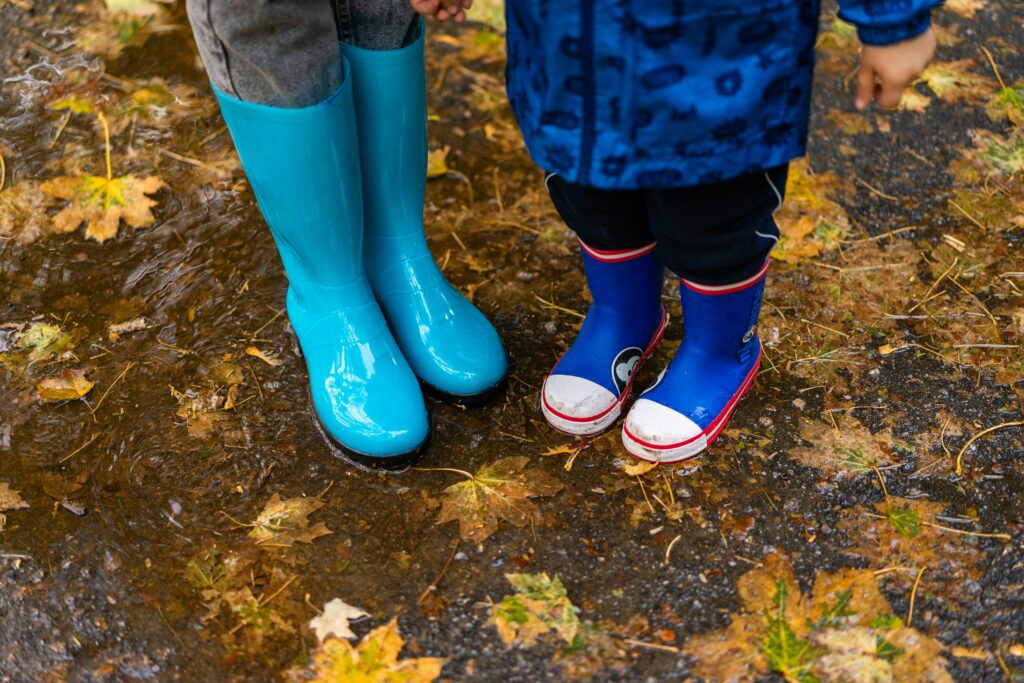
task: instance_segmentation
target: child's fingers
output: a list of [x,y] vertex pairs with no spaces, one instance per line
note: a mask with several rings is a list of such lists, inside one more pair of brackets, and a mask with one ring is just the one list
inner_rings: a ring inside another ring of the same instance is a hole
[[902,99],[902,94],[906,87],[907,83],[903,81],[899,81],[892,79],[883,79],[881,84],[875,95],[875,99],[880,106],[887,109],[893,109],[899,106]]
[[857,89],[855,99],[855,106],[857,110],[863,110],[869,105],[875,94],[875,78],[876,74],[873,68],[868,64],[862,62],[859,68],[857,76]]

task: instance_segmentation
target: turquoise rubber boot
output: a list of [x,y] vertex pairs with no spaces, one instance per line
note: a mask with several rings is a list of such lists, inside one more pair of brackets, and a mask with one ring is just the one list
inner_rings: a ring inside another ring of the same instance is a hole
[[424,450],[429,436],[429,421],[419,384],[393,338],[365,276],[363,261],[363,216],[359,162],[350,70],[345,69],[345,84],[325,101],[304,109],[277,108],[240,101],[215,89],[216,96],[261,210],[277,244],[288,278],[287,311],[307,364],[315,411],[328,436],[354,461],[372,467],[395,468],[406,466]]
[[427,156],[423,23],[416,43],[397,50],[384,51],[368,50],[341,43],[342,52],[352,66],[361,159],[365,217],[367,276],[401,350],[428,392],[463,404],[480,403],[501,390],[507,374],[507,359],[498,334],[483,314],[450,285],[440,271],[425,241],[423,219]]

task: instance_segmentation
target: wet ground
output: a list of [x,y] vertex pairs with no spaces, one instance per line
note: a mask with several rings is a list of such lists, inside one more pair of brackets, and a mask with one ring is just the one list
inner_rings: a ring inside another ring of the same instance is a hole
[[[513,373],[505,394],[473,410],[432,402],[434,445],[418,469],[394,475],[365,473],[342,462],[313,425],[302,362],[284,315],[284,273],[212,102],[179,5],[128,31],[115,25],[99,6],[23,1],[1,4],[0,152],[6,163],[0,205],[14,220],[0,226],[0,477],[29,507],[10,506],[0,527],[0,681],[271,680],[308,669],[318,641],[306,623],[333,597],[361,607],[372,616],[352,626],[359,637],[397,616],[408,657],[446,657],[442,678],[453,680],[554,680],[570,675],[610,680],[716,678],[714,652],[687,645],[738,621],[741,577],[784,554],[802,588],[845,567],[869,570],[908,632],[941,646],[941,669],[957,681],[992,681],[1024,678],[1023,430],[1024,324],[1024,145],[1014,101],[1001,113],[999,97],[1024,77],[1024,6],[1008,1],[937,13],[944,43],[937,58],[972,73],[917,86],[923,110],[855,115],[845,86],[855,52],[843,30],[825,17],[809,165],[798,169],[783,227],[787,237],[771,275],[762,327],[768,363],[722,440],[693,466],[635,471],[613,434],[578,445],[545,427],[535,400],[544,375],[575,333],[587,304],[573,239],[551,210],[503,101],[500,38],[483,25],[435,31],[429,54],[431,150],[449,149],[446,172],[429,182],[426,215],[431,246],[450,279],[490,315],[509,348]],[[97,111],[110,120],[113,175],[160,176],[152,226],[121,231],[105,243],[47,226],[63,202],[32,193],[35,184],[60,175],[103,174],[103,131]],[[446,488],[466,479],[460,474],[517,455],[562,489],[539,497],[521,529],[502,521],[493,536],[461,539],[458,523],[436,524]],[[559,576],[573,603],[610,645],[580,650],[550,634],[531,646],[505,646],[492,622],[493,605],[512,592],[508,571]],[[273,495],[320,498],[309,519],[332,533],[294,544],[253,542],[250,526]],[[83,369],[95,386],[83,400],[41,402],[33,385],[66,369]],[[671,281],[665,297],[676,323],[638,384],[651,382],[682,335]],[[776,677],[757,638],[742,678]],[[908,534],[892,510],[918,510]],[[113,334],[109,326],[141,319],[136,330]],[[1001,88],[981,47],[988,50],[1006,85]],[[70,95],[90,106],[67,109]],[[151,106],[156,90],[173,94]]]

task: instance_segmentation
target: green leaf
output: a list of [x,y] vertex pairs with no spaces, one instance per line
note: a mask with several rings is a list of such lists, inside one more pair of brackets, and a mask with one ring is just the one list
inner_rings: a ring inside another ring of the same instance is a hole
[[887,662],[892,663],[896,658],[905,653],[904,649],[898,647],[879,635],[876,641],[876,655]]
[[767,623],[765,635],[759,642],[760,649],[767,659],[771,670],[780,674],[788,681],[795,681],[801,683],[818,683],[819,679],[810,672],[817,653],[815,649],[809,641],[798,637],[786,620],[785,606],[788,595],[788,588],[784,579],[780,578],[776,583],[776,590],[773,602],[775,606],[775,613],[765,612]]
[[886,515],[887,519],[894,529],[896,533],[905,538],[915,538],[921,531],[921,518],[920,513],[908,507],[907,505],[902,508],[894,509],[887,511]]

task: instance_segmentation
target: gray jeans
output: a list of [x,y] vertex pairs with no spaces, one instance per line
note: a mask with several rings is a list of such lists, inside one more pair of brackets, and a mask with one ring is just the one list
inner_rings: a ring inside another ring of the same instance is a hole
[[272,106],[294,108],[309,106],[323,100],[340,86],[342,79],[339,40],[368,49],[384,50],[395,49],[411,43],[418,37],[419,23],[407,0],[187,0],[187,11],[199,51],[211,82],[220,90],[241,100]]

